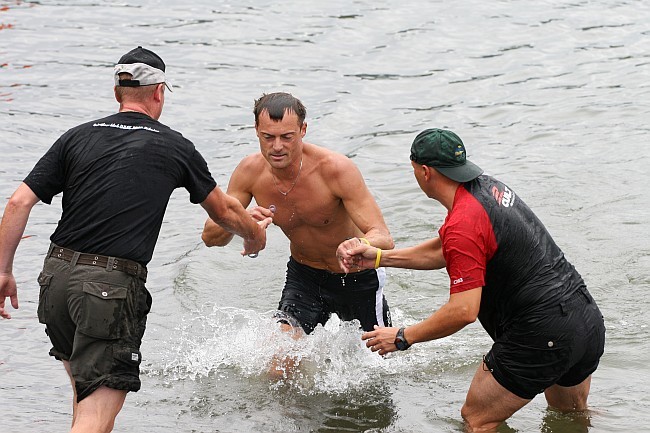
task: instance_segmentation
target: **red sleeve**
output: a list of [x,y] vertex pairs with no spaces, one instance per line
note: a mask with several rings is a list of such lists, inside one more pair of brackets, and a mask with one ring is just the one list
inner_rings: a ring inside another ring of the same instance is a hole
[[489,217],[480,203],[461,185],[456,194],[453,207],[444,224],[439,231],[442,242],[443,254],[446,261],[446,266],[450,279],[450,293],[452,294],[484,286],[487,263],[496,250],[496,240]]

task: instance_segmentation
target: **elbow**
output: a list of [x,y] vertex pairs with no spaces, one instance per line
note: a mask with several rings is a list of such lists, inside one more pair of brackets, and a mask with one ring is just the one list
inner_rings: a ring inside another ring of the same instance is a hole
[[391,234],[386,227],[386,240],[387,244],[388,244],[386,249],[394,249],[395,247],[395,243],[393,238]]
[[215,245],[210,238],[204,231],[201,236],[201,238],[205,246],[210,247],[215,246]]
[[206,247],[220,246],[224,246],[228,243],[224,243],[220,232],[221,228],[211,215],[205,222],[201,236],[202,240]]
[[476,321],[478,317],[478,312],[473,308],[468,307],[470,306],[466,306],[460,309],[458,316],[459,320],[462,324],[463,327],[470,325]]
[[222,232],[211,227],[202,232],[201,238],[204,244],[208,247],[223,247],[229,244],[233,236],[228,232]]
[[473,324],[476,321],[477,317],[478,316],[466,316],[464,319],[463,323],[463,327]]
[[211,236],[205,232],[203,232],[201,236],[201,238],[206,247],[223,246],[225,246],[225,244],[220,242],[219,241],[218,239],[212,236]]
[[10,198],[6,206],[7,209],[11,208],[15,211],[31,210],[37,200],[24,194],[14,193]]
[[201,235],[201,238],[204,244],[208,247],[217,246],[216,238],[214,235],[211,225],[212,223],[210,217],[205,223],[204,228]]
[[395,248],[395,243],[393,238],[391,234],[386,229],[384,232],[383,230],[383,235],[381,240],[378,244],[379,247],[386,250],[391,250]]

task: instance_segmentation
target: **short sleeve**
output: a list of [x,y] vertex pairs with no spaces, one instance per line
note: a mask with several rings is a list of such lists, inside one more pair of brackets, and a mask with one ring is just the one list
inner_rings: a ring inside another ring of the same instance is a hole
[[464,202],[457,208],[455,207],[440,231],[441,238],[443,245],[443,252],[447,265],[447,269],[450,279],[450,294],[485,286],[487,262],[492,256],[496,247],[495,237],[489,217],[484,209],[473,196],[466,194],[463,198]]
[[50,204],[54,196],[62,192],[65,184],[65,164],[63,148],[64,138],[60,137],[53,145],[40,159],[25,179],[23,180],[43,203]]
[[191,155],[185,180],[184,186],[190,195],[190,201],[195,204],[203,202],[209,194],[217,185],[210,172],[207,163],[199,151],[194,148]]

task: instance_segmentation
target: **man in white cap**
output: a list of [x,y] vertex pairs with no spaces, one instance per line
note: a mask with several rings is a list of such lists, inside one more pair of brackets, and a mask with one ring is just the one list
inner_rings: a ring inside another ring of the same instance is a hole
[[566,258],[542,223],[514,191],[467,160],[464,144],[454,132],[440,129],[427,129],[419,134],[412,144],[410,157],[416,179],[423,192],[446,207],[448,214],[438,236],[414,247],[385,251],[366,245],[357,246],[342,253],[341,265],[344,270],[384,266],[425,270],[446,268],[450,279],[450,300],[425,320],[412,326],[397,328],[379,327],[362,335],[368,348],[382,355],[398,350],[406,350],[413,344],[446,337],[478,319],[495,343],[476,370],[461,412],[470,431],[491,431],[540,393],[544,393],[549,406],[562,411],[582,411],[586,409],[592,374],[596,369],[604,350],[605,329],[602,315],[580,275]]
[[169,198],[175,188],[184,187],[189,193],[191,202],[200,204],[214,221],[231,232],[244,238],[244,254],[253,254],[264,248],[266,240],[265,230],[272,218],[255,222],[237,200],[223,193],[215,183],[204,159],[189,140],[158,121],[163,109],[165,88],[171,89],[165,78],[165,64],[157,54],[138,46],[123,56],[115,67],[115,96],[120,105],[119,112],[105,118],[82,124],[64,133],[38,162],[7,203],[0,228],[0,316],[7,319],[11,317],[4,303],[8,296],[14,309],[18,307],[17,289],[12,270],[14,256],[32,208],[39,201],[50,204],[53,196],[62,192],[62,216],[53,234],[38,281],[40,286],[38,317],[53,344],[49,354],[63,363],[74,387],[72,432],[110,432],[128,391],[139,391],[140,346],[152,300],[146,286],[147,264],[151,260]]

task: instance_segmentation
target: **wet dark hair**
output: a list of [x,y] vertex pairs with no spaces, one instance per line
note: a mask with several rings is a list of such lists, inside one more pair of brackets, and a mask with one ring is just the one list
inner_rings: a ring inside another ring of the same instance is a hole
[[302,125],[306,116],[306,109],[300,100],[288,93],[280,92],[264,94],[258,99],[256,100],[254,106],[255,124],[257,127],[260,114],[266,110],[273,121],[281,121],[283,118],[286,112],[297,114],[299,125]]

